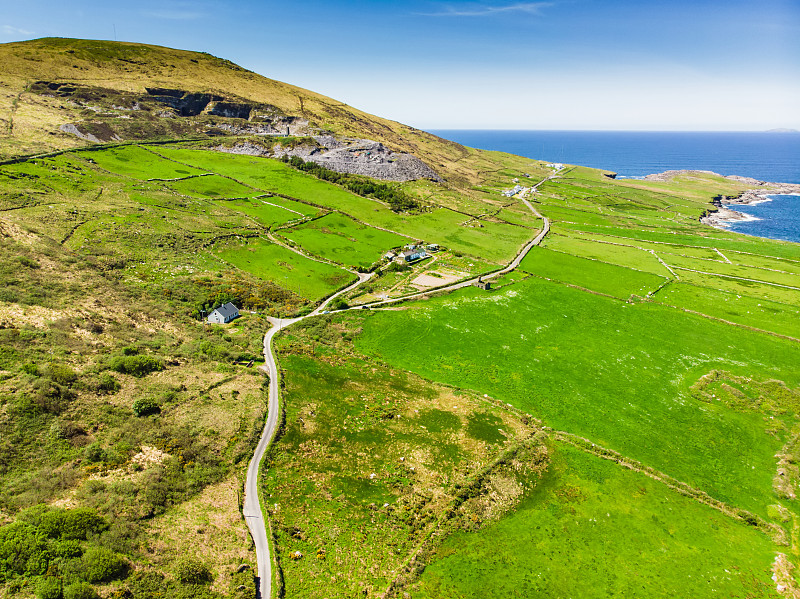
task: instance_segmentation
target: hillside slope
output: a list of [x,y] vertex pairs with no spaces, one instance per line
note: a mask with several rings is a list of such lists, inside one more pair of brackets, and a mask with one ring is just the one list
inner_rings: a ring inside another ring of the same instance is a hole
[[[113,141],[116,135],[124,139],[173,138],[188,135],[205,135],[210,125],[231,117],[240,124],[277,118],[284,124],[307,124],[311,129],[382,142],[392,149],[416,155],[446,176],[457,177],[467,175],[456,163],[472,153],[460,145],[393,121],[373,116],[328,97],[256,74],[230,62],[207,54],[134,43],[53,38],[0,44],[0,156],[11,156],[86,145],[87,141],[59,129],[63,125],[82,122],[102,141]],[[178,90],[197,96],[205,94],[225,104],[214,118],[191,120],[159,117],[155,108],[146,104],[153,96],[147,89],[164,92],[162,98]],[[236,111],[243,106],[250,106],[266,118],[261,119],[252,111]],[[143,110],[130,110],[138,100]]]

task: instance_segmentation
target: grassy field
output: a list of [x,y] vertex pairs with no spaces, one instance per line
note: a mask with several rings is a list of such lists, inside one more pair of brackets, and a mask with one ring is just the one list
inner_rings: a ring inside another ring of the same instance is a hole
[[113,173],[144,180],[153,179],[173,179],[202,174],[206,172],[196,168],[180,165],[162,158],[144,148],[137,146],[122,146],[101,151],[83,152],[80,155],[94,162],[100,167]]
[[775,552],[771,542],[763,534],[677,494],[641,474],[631,472],[565,445],[556,447],[549,472],[513,514],[476,532],[459,532],[446,539],[418,581],[407,590],[412,597],[423,599],[471,597],[563,597],[602,598],[614,596],[650,598],[693,597],[780,597],[768,579]]
[[180,194],[196,197],[213,199],[236,198],[246,198],[261,194],[260,192],[236,182],[217,175],[197,177],[169,183],[168,188],[173,190]]
[[592,259],[584,258],[542,248],[536,248],[525,257],[520,265],[521,270],[546,278],[578,286],[624,299],[632,295],[645,296],[654,291],[666,282],[668,278],[637,270],[622,267]]
[[355,275],[329,264],[315,261],[271,242],[259,238],[240,243],[227,243],[212,249],[213,254],[239,269],[288,289],[307,299],[316,300],[326,296],[355,279]]
[[380,260],[387,251],[393,248],[398,248],[409,242],[408,238],[364,225],[338,213],[332,213],[323,217],[292,228],[282,230],[281,234],[313,254],[338,263],[353,267],[360,266],[365,268]]
[[653,298],[656,302],[688,309],[747,326],[754,327],[800,339],[800,308],[796,305],[774,302],[763,299],[685,283],[673,283],[659,291]]
[[488,394],[539,417],[549,426],[584,436],[703,489],[716,498],[765,515],[774,498],[772,487],[777,453],[785,442],[797,418],[792,410],[772,415],[779,425],[757,413],[733,411],[692,400],[690,386],[715,367],[746,374],[755,380],[778,379],[795,389],[800,382],[795,365],[800,357],[796,344],[649,303],[629,304],[532,278],[491,294],[470,290],[397,313],[377,313],[366,319],[356,347],[425,377]]
[[284,400],[287,407],[285,433],[267,458],[269,465],[262,482],[277,540],[286,596],[319,597],[378,596],[388,589],[420,544],[432,547],[452,530],[473,530],[506,514],[535,483],[548,458],[545,448],[534,439],[516,448],[535,431],[515,417],[471,394],[436,385],[347,351],[359,320],[347,316],[306,321],[283,335],[278,346],[282,366],[286,369]]

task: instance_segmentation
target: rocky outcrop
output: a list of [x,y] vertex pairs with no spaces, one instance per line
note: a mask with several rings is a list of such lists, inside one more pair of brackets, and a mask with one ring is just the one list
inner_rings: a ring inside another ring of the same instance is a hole
[[230,147],[218,146],[216,150],[230,153],[257,156],[270,156],[278,158],[285,156],[297,156],[306,161],[313,162],[336,172],[362,175],[382,180],[402,182],[421,179],[441,180],[438,174],[420,159],[410,154],[393,152],[378,142],[367,140],[343,140],[327,135],[313,137],[314,143],[305,143],[292,146],[275,145],[270,147],[251,141],[239,142]]
[[112,141],[120,141],[123,139],[116,133],[105,123],[88,123],[92,130],[87,128],[87,123],[82,123],[78,125],[71,123],[60,125],[59,129],[63,132],[74,135],[82,139],[95,143],[100,143]]
[[296,155],[337,172],[369,176],[378,179],[399,182],[422,179],[441,180],[438,174],[420,159],[410,154],[394,152],[378,142],[367,140],[338,140],[329,136],[319,136],[314,139],[318,145],[292,148],[275,147],[275,154],[279,157],[283,155]]

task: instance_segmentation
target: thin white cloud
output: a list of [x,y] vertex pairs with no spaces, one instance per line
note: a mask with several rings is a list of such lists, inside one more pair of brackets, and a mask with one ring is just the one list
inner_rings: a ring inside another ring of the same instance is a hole
[[19,28],[8,25],[2,25],[0,28],[0,33],[4,36],[26,36],[33,35],[34,32]]
[[495,6],[479,3],[446,6],[442,11],[430,13],[421,13],[426,16],[449,17],[480,17],[511,13],[521,13],[533,15],[537,15],[541,14],[542,9],[553,6],[554,2],[524,2],[505,5]]

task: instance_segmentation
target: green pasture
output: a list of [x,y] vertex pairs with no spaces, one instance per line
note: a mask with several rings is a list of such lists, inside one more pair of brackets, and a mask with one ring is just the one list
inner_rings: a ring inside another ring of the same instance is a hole
[[497,263],[509,261],[531,236],[531,230],[516,226],[487,222],[472,226],[462,226],[470,217],[445,208],[436,208],[420,214],[394,213],[380,202],[355,195],[335,185],[321,181],[310,175],[298,171],[277,160],[197,150],[159,147],[158,152],[170,158],[230,177],[257,189],[280,194],[357,217],[368,224],[382,227],[413,238],[435,243]]
[[315,205],[357,214],[366,213],[377,208],[384,208],[384,204],[358,196],[335,185],[322,181],[311,175],[299,171],[278,160],[210,151],[161,147],[158,152],[172,159],[232,178],[254,188],[295,198]]
[[228,263],[244,271],[294,292],[303,297],[313,301],[323,298],[356,279],[354,275],[334,266],[312,260],[288,249],[260,238],[246,240],[221,244],[211,249],[212,253]]
[[594,259],[580,257],[536,246],[520,263],[521,270],[546,278],[578,286],[624,299],[629,298],[632,294],[643,296],[654,291],[666,281],[666,277],[611,264]]
[[755,413],[733,411],[692,399],[688,389],[703,375],[718,368],[759,380],[778,379],[795,388],[800,382],[800,347],[794,343],[647,302],[634,305],[533,278],[492,293],[469,289],[398,312],[374,312],[366,318],[356,347],[433,380],[488,394],[539,417],[549,426],[588,438],[700,488],[719,499],[763,514],[774,499],[772,484],[778,453],[795,418],[793,411],[773,416],[784,423],[779,427]]
[[738,295],[745,295],[761,299],[787,304],[791,306],[800,306],[800,291],[776,285],[737,279],[711,274],[704,274],[682,269],[675,270],[681,281],[695,285],[713,288],[734,293]]
[[562,223],[562,227],[572,230],[609,235],[626,238],[634,242],[638,240],[664,243],[676,245],[688,245],[761,254],[796,260],[800,259],[800,244],[789,242],[773,241],[729,233],[709,227],[698,229],[698,234],[683,234],[667,231],[652,231],[637,229],[628,229],[616,227],[608,227],[586,224],[574,224]]
[[767,269],[771,269],[795,274],[800,276],[800,260],[794,260],[775,258],[764,255],[746,254],[733,251],[729,251],[724,254],[731,262],[735,264]]
[[544,248],[602,261],[666,277],[672,277],[669,272],[652,253],[631,246],[615,245],[585,239],[554,234],[550,234],[545,239],[542,245]]
[[[262,485],[280,554],[287,595],[311,598],[373,596],[383,593],[419,542],[437,521],[453,496],[453,481],[464,481],[512,441],[518,426],[510,416],[471,394],[445,390],[406,373],[342,351],[352,338],[352,324],[345,319],[310,319],[291,328],[278,342],[281,365],[285,370],[283,396],[286,407],[286,431],[268,455],[270,466],[262,475]],[[303,554],[303,560],[288,559],[296,550]]]
[[384,253],[393,248],[397,248],[409,242],[409,239],[392,233],[364,225],[339,213],[335,212],[289,229],[282,230],[281,234],[298,244],[308,252],[345,265],[368,267],[380,259]]
[[240,212],[251,217],[264,226],[271,227],[284,224],[288,222],[317,214],[317,210],[307,205],[275,196],[219,201],[216,205]]
[[651,297],[656,301],[664,304],[693,310],[705,314],[740,324],[794,337],[800,340],[800,308],[759,298],[683,283],[673,282]]
[[669,254],[662,254],[662,259],[672,267],[687,268],[713,274],[730,276],[795,287],[800,289],[800,275],[794,273],[780,272],[774,270],[726,263],[719,255],[716,260],[696,260]]
[[676,493],[656,481],[566,445],[556,445],[549,472],[515,512],[474,532],[458,532],[443,541],[417,583],[407,589],[412,597],[422,599],[449,599],[489,596],[499,599],[521,597],[578,597],[588,599],[615,597],[651,599],[735,597],[780,597],[770,577],[775,548],[765,535],[712,509]]
[[235,181],[216,175],[207,175],[168,183],[167,187],[183,195],[208,199],[240,198],[251,197],[257,195],[261,195],[261,192],[245,186]]
[[139,146],[128,145],[100,150],[76,152],[77,155],[94,162],[102,168],[117,174],[145,180],[150,179],[173,179],[202,174],[206,171],[169,161]]

